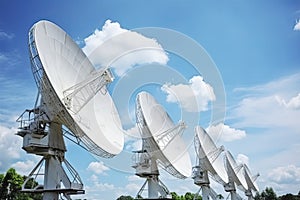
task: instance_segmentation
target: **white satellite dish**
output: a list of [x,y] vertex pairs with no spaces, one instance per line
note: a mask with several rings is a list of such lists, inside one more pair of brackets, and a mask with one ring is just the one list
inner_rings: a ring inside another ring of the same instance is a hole
[[194,183],[200,187],[199,191],[197,192],[196,197],[202,189],[202,199],[208,200],[209,198],[216,199],[217,193],[210,187],[210,183],[208,175],[209,175],[216,181],[224,186],[227,183],[228,179],[223,163],[223,159],[221,154],[224,150],[224,146],[217,147],[211,138],[203,128],[199,126],[195,126],[195,136],[194,140],[196,153],[198,158],[196,166],[193,167],[193,175]]
[[174,124],[169,116],[161,105],[157,103],[153,96],[146,92],[142,92],[138,94],[136,102],[136,118],[139,129],[142,136],[143,145],[141,151],[136,151],[135,162],[133,166],[136,170],[136,175],[147,179],[146,181],[140,190],[137,196],[141,195],[147,183],[148,185],[148,199],[168,198],[169,192],[165,185],[158,179],[159,172],[157,164],[161,165],[167,172],[176,177],[181,179],[189,177],[191,174],[192,169],[191,162],[186,146],[180,136],[185,127],[184,123],[182,122],[177,125]]
[[237,187],[247,195],[247,191],[246,193],[248,187],[247,186],[246,180],[244,176],[243,170],[243,166],[242,164],[238,165],[232,155],[229,151],[226,151],[225,154],[225,164],[227,171],[228,176],[229,178],[229,182],[234,183],[235,183]]
[[29,35],[30,49],[33,73],[38,87],[42,94],[43,100],[49,110],[48,116],[50,113],[55,121],[63,124],[70,129],[73,134],[84,142],[89,151],[97,155],[107,157],[111,157],[121,152],[123,148],[124,138],[118,113],[112,100],[109,94],[106,90],[106,84],[112,81],[112,76],[108,70],[96,70],[84,53],[65,31],[49,21],[40,21],[33,26]]
[[[44,184],[43,189],[27,189],[23,187],[23,190],[30,192],[44,192],[43,199],[57,199],[60,192],[67,196],[84,192],[81,181],[76,185],[69,180],[62,164],[67,165],[71,170],[75,177],[79,177],[77,173],[65,159],[64,156],[66,149],[63,138],[63,135],[74,138],[75,142],[94,154],[99,156],[108,158],[114,156],[122,151],[124,143],[124,138],[118,113],[112,100],[106,89],[106,85],[112,81],[113,77],[109,69],[105,68],[96,71],[90,61],[78,46],[65,31],[53,23],[43,20],[34,24],[29,33],[29,51],[32,71],[39,91],[39,95],[34,109],[25,111],[18,120],[21,122],[20,131],[17,133],[23,137],[23,147],[27,152],[43,156],[43,158],[36,168],[32,171],[29,177],[36,175],[37,168],[45,161],[45,167]],[[63,125],[68,128],[69,131],[62,129]],[[28,113],[28,119],[25,119],[25,113]],[[57,173],[57,177],[52,175]],[[64,182],[62,187],[60,182]]]
[[244,174],[245,179],[247,184],[248,190],[246,192],[246,196],[248,196],[248,200],[253,199],[252,191],[257,192],[259,192],[259,188],[255,181],[256,181],[257,177],[258,179],[259,174],[258,174],[254,176],[252,176],[250,171],[247,165],[245,164],[243,164]]
[[228,177],[234,181],[240,190],[244,191],[247,189],[247,185],[246,180],[243,174],[243,166],[242,164],[238,165],[232,155],[229,151],[226,151],[225,154],[225,162],[227,170],[227,172],[231,175]]
[[212,199],[216,199],[216,195],[214,191],[209,187],[208,175],[210,175],[213,179],[224,187],[225,191],[230,193],[231,199],[232,200],[242,199],[236,192],[235,184],[232,180],[231,174],[229,174],[225,167],[225,157],[221,154],[225,150],[223,146],[217,147],[210,136],[208,134],[202,127],[196,125],[195,130],[196,133],[195,138],[195,144],[196,152],[198,157],[198,161],[197,165],[193,169],[193,175],[194,183],[201,187],[197,194],[202,190],[203,199],[209,199],[209,195]]

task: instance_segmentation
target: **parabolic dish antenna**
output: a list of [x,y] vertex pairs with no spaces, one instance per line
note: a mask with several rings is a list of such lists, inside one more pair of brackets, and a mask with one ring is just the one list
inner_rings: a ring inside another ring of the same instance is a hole
[[249,190],[254,190],[252,191],[258,192],[259,190],[257,183],[255,182],[257,178],[259,175],[258,173],[256,176],[252,176],[250,171],[247,165],[245,163],[243,166],[244,170],[244,174],[248,187]]
[[[75,170],[68,162],[65,157],[66,148],[63,136],[68,134],[75,138],[73,141],[82,146],[90,152],[99,156],[108,158],[114,156],[122,151],[124,143],[124,138],[118,113],[112,100],[107,90],[106,85],[114,80],[109,68],[104,68],[96,70],[86,56],[66,32],[56,25],[48,21],[39,21],[30,29],[29,36],[29,50],[31,66],[32,70],[39,92],[34,109],[29,110],[25,110],[18,120],[21,124],[20,129],[17,134],[23,137],[23,149],[29,153],[43,156],[41,160],[33,170],[25,181],[22,187],[22,191],[27,192],[39,192],[43,193],[43,199],[47,200],[50,199],[57,200],[61,193],[70,200],[70,195],[84,193],[83,185],[79,176]],[[36,178],[38,176],[43,176],[44,180],[44,185],[39,185],[35,187],[27,187],[29,181]],[[64,129],[64,125],[68,130]],[[42,168],[43,172],[39,172]]]
[[80,139],[91,153],[104,157],[111,157],[121,152],[124,144],[124,138],[118,113],[109,93],[106,90],[106,84],[112,80],[112,76],[108,70],[102,69],[97,71],[83,52],[67,33],[55,24],[48,21],[40,21],[31,28],[29,36],[29,46],[32,59],[32,69],[38,87],[42,94],[43,100],[52,116],[53,120],[65,125],[75,136]]
[[228,178],[224,164],[223,156],[219,155],[224,151],[224,147],[222,146],[218,148],[215,144],[212,139],[208,134],[202,127],[198,126],[195,128],[196,136],[198,139],[199,143],[199,147],[197,151],[198,157],[200,159],[204,159],[203,163],[205,167],[210,173],[210,174],[214,180],[223,185],[224,185],[228,182]]
[[153,96],[145,92],[141,92],[138,96],[137,101],[138,101],[146,123],[149,130],[149,132],[142,132],[142,137],[153,141],[154,143],[149,152],[151,154],[158,159],[161,165],[163,165],[168,172],[176,177],[181,178],[185,178],[191,176],[191,164],[190,157],[187,151],[187,148],[184,142],[181,138],[179,134],[170,135],[168,136],[174,138],[164,138],[163,136],[167,136],[169,135],[162,135],[172,131],[176,132],[176,127],[167,113],[161,105],[157,103]]
[[225,162],[228,174],[229,174],[229,179],[233,179],[232,180],[237,186],[241,191],[245,192],[247,189],[247,185],[246,180],[243,173],[243,166],[242,164],[238,165],[232,155],[229,151],[226,151],[225,154]]
[[[203,171],[207,170],[213,179],[219,183],[222,184],[226,192],[229,192],[231,196],[231,200],[237,200],[242,198],[236,193],[235,184],[235,179],[241,181],[236,177],[236,171],[226,168],[225,169],[225,164],[229,164],[226,167],[231,166],[230,164],[233,164],[231,158],[227,163],[225,156],[221,156],[222,152],[224,151],[224,147],[222,146],[218,148],[215,144],[212,139],[202,127],[198,126],[195,129],[196,134],[195,139],[195,144],[196,150],[199,160],[199,166]],[[202,195],[207,198],[209,188],[205,187],[203,191],[204,193],[206,190],[206,194]],[[194,181],[197,185],[196,179],[200,177],[194,176]],[[194,173],[200,170],[194,167]],[[202,179],[199,179],[199,183],[201,183]],[[197,184],[203,187],[203,184]],[[207,180],[205,184],[209,183]]]
[[[195,184],[201,187],[196,194],[194,199],[198,198],[197,197],[202,189],[202,199],[210,199],[210,197],[213,199],[217,199],[217,194],[210,186],[209,174],[215,180],[225,186],[226,175],[220,165],[222,164],[222,160],[218,158],[223,151],[224,151],[224,147],[222,146],[218,148],[216,146],[210,137],[202,127],[198,126],[195,129],[195,133],[194,142],[195,150],[197,155],[196,166],[193,167],[193,173],[192,177],[194,180],[194,184]],[[219,176],[218,173],[221,173],[224,177]],[[212,164],[215,162],[221,162],[219,163]],[[216,164],[218,166],[212,166]]]
[[158,198],[158,192],[165,198],[168,193],[168,191],[164,185],[159,181],[158,177],[159,173],[156,165],[157,162],[169,173],[178,178],[185,178],[191,176],[192,167],[190,157],[187,151],[187,148],[180,135],[185,127],[183,123],[175,125],[167,113],[161,105],[157,103],[153,96],[146,92],[140,92],[137,97],[136,104],[136,114],[137,122],[143,141],[143,149],[137,153],[142,153],[142,157],[147,158],[145,162],[152,163],[143,168],[144,162],[140,160],[132,167],[136,168],[136,174],[147,179],[144,186],[148,180],[148,194],[149,198]]

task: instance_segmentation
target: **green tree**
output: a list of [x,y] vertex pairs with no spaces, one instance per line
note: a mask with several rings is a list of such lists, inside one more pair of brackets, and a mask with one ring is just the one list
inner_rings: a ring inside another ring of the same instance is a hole
[[176,192],[170,192],[172,199],[177,200],[185,200],[185,197],[183,195],[179,196]]
[[2,181],[0,190],[0,194],[1,198],[6,199],[16,199],[19,192],[21,188],[23,181],[23,180],[22,176],[16,173],[15,169],[11,168],[6,172],[6,173]]
[[277,196],[272,187],[265,187],[267,188],[260,193],[262,194],[260,194],[257,192],[254,198],[256,200],[278,200]]
[[254,197],[254,200],[261,200],[262,199],[260,193],[258,192],[257,191]]
[[[5,199],[12,200],[30,200],[35,199],[33,200],[38,200],[42,199],[42,195],[40,194],[29,194],[21,193],[20,191],[24,182],[26,178],[26,176],[22,176],[17,173],[14,168],[9,168],[5,175],[4,174],[0,174],[0,198],[1,200]],[[35,182],[33,179],[28,182],[34,186],[35,186],[39,183]]]
[[296,197],[293,195],[289,193],[290,194],[282,195],[280,198],[279,196],[279,200],[296,200]]
[[283,195],[277,198],[280,200],[300,200],[300,196],[298,192],[298,195],[294,195],[289,193],[284,195]]
[[5,176],[3,175],[5,174],[0,174],[0,196],[1,198],[3,191],[2,193],[3,181]]
[[172,199],[177,200],[182,200],[179,198],[181,197],[177,195],[176,192],[172,192],[170,193],[172,197]]
[[[188,192],[187,192],[184,197],[185,197],[185,200],[191,200],[189,199],[193,200],[195,198],[196,194]],[[196,200],[202,200],[202,198],[200,194],[198,194],[198,197],[197,195]]]
[[4,178],[4,174],[0,174],[0,188],[2,185],[1,186],[2,183]]
[[134,198],[130,196],[122,196],[124,195],[120,196],[120,197],[116,199],[119,200],[134,200]]
[[190,192],[187,192],[184,196],[185,200],[193,200],[194,196],[195,195]]
[[277,196],[272,187],[266,187],[266,189],[261,193],[261,197],[265,199],[263,200],[276,200],[278,199]]

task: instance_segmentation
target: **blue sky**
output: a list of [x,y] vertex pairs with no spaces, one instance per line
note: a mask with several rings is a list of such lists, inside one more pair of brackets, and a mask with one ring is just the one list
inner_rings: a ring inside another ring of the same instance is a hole
[[[86,39],[95,33],[96,28],[100,31],[109,18],[108,25],[119,24],[122,29],[135,30],[152,35],[143,27],[156,27],[175,31],[170,49],[180,46],[180,41],[173,40],[177,33],[185,34],[187,40],[201,45],[213,61],[221,77],[226,97],[226,115],[224,119],[223,134],[216,143],[222,144],[236,157],[248,162],[253,173],[260,172],[260,176],[257,182],[261,190],[270,185],[278,194],[291,193],[298,193],[300,182],[300,165],[299,152],[300,140],[298,120],[300,116],[300,58],[299,54],[300,32],[297,22],[300,18],[300,2],[291,0],[241,1],[236,0],[224,1],[91,1],[87,2],[83,1],[52,1],[44,2],[26,1],[0,1],[0,94],[0,151],[4,152],[0,158],[0,173],[4,172],[10,167],[14,167],[21,173],[28,173],[39,159],[27,154],[21,149],[22,139],[14,135],[18,126],[15,120],[24,110],[33,107],[37,91],[30,67],[27,45],[28,30],[34,23],[42,19],[47,19],[59,25],[82,47],[88,46]],[[141,59],[135,67],[120,76],[114,67],[116,82],[112,84],[110,91],[119,110],[124,129],[131,129],[134,125],[134,105],[135,95],[142,90],[148,90],[165,107],[174,121],[183,120],[188,121],[196,119],[185,133],[187,144],[192,136],[193,124],[198,123],[205,128],[209,126],[212,113],[213,97],[208,93],[201,93],[200,110],[190,112],[193,108],[186,106],[189,100],[185,94],[177,95],[181,104],[176,103],[172,95],[162,89],[162,86],[176,93],[180,87],[206,85],[205,81],[212,86],[214,85],[203,71],[204,82],[190,80],[198,75],[189,60],[166,50],[157,61],[160,65],[150,64]],[[80,174],[85,184],[87,199],[114,199],[122,194],[135,195],[143,182],[134,176],[134,171],[130,169],[131,161],[127,159],[131,149],[137,146],[138,142],[127,138],[124,153],[118,158],[125,161],[121,168],[117,166],[120,160],[108,160],[96,158],[70,142],[67,142],[68,150],[66,156]],[[162,173],[162,179],[172,192],[198,191],[190,177],[186,180],[176,180],[166,173]],[[152,67],[151,72],[159,74],[146,76],[145,67]],[[132,90],[126,91],[126,86],[140,81],[143,85],[133,85]],[[163,38],[155,39],[162,48],[166,48]],[[131,79],[136,73],[140,74],[140,79]],[[171,72],[179,76],[174,77],[166,75]],[[217,88],[213,88],[218,101]],[[207,107],[202,105],[203,101],[208,103]],[[164,55],[168,55],[168,60],[164,60]],[[192,146],[189,151],[193,154]],[[163,72],[165,66],[169,67]]]

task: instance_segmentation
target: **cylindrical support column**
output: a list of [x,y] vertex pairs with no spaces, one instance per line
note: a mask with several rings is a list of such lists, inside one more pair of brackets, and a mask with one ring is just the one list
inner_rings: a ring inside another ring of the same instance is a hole
[[[53,190],[61,188],[60,187],[60,177],[59,172],[60,162],[52,156],[48,156],[50,157],[45,158],[45,166],[44,185],[44,190],[46,190],[43,195],[43,200],[58,200],[59,196],[59,192]],[[46,191],[48,190],[52,190],[54,191],[48,192]]]
[[[64,153],[66,149],[64,142],[62,131],[62,125],[57,123],[52,122],[51,124],[50,122],[49,133],[49,137],[48,144],[50,148],[50,149],[54,150],[59,151],[61,155],[49,155],[45,156],[45,166],[44,185],[44,189],[45,191],[43,196],[43,200],[58,200],[59,195],[59,191],[53,191],[56,189],[60,189],[61,187],[61,177],[60,170],[61,172],[62,163],[61,163],[64,158]],[[46,191],[49,190],[54,190],[50,192]]]
[[150,178],[148,180],[148,198],[153,199],[159,198],[158,197],[158,187],[157,189],[158,182],[156,181],[154,180],[156,179]]
[[210,198],[209,199],[210,188],[206,186],[201,186],[202,188],[202,200],[209,200]]

